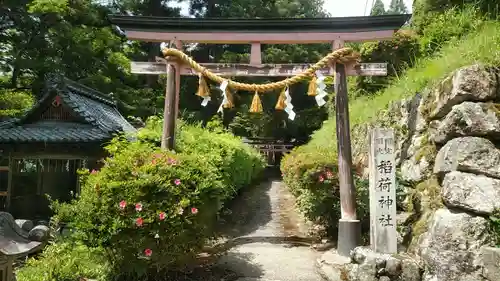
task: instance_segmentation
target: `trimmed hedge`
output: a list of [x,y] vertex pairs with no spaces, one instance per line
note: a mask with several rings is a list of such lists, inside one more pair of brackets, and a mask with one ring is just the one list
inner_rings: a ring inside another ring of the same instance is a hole
[[187,262],[197,256],[209,239],[217,237],[214,227],[218,216],[225,203],[232,199],[242,187],[249,185],[257,177],[264,167],[264,163],[259,153],[245,144],[238,138],[223,132],[211,132],[196,126],[180,124],[176,152],[160,150],[155,144],[159,141],[161,120],[153,117],[147,122],[147,126],[138,133],[138,141],[130,142],[121,137],[115,138],[106,148],[110,155],[105,161],[100,171],[81,171],[82,191],[78,198],[70,203],[53,203],[55,214],[54,223],[65,222],[74,230],[71,238],[87,247],[104,249],[106,260],[112,267],[113,274],[131,278],[139,278],[184,266]]
[[[314,223],[325,226],[329,235],[333,236],[337,235],[337,225],[340,218],[340,199],[337,166],[337,155],[330,150],[318,148],[312,150],[307,146],[297,147],[292,153],[286,155],[282,161],[281,168],[284,182],[296,198],[298,207],[305,216]],[[368,215],[369,202],[368,199],[368,182],[362,180],[355,174],[355,185],[357,189],[357,203],[358,217],[365,221],[365,228]]]

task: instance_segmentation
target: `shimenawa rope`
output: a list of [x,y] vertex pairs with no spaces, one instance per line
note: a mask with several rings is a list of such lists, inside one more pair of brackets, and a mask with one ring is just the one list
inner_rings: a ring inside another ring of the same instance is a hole
[[161,51],[165,57],[172,56],[176,57],[188,65],[203,76],[219,84],[226,80],[227,80],[231,89],[242,90],[254,92],[267,92],[283,88],[314,76],[316,71],[325,67],[331,63],[336,62],[340,63],[355,62],[359,61],[359,55],[355,53],[351,48],[344,48],[336,50],[328,54],[315,64],[303,72],[294,76],[281,81],[264,84],[252,84],[242,83],[228,79],[222,77],[209,71],[209,70],[199,64],[190,57],[181,51],[173,48],[165,48]]

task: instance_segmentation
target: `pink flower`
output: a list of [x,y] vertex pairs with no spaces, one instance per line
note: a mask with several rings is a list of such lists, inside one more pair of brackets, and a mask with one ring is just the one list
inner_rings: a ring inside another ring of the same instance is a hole
[[135,206],[135,210],[139,212],[142,211],[143,206],[142,205],[141,203],[137,203]]
[[143,225],[143,219],[141,218],[137,218],[136,221],[136,225],[140,227]]
[[91,174],[97,174],[97,172],[94,168],[91,172]]
[[145,256],[150,257],[152,254],[152,250],[148,248],[144,250],[144,252]]
[[327,171],[326,174],[327,178],[330,179],[333,177],[333,173],[331,171]]
[[122,200],[119,204],[119,208],[123,210],[123,208],[124,210],[127,204],[125,200]]
[[184,213],[184,209],[182,207],[178,207],[177,214],[182,215]]
[[158,153],[156,154],[155,155],[154,153],[153,158],[157,159],[155,158],[161,158],[162,156],[162,154]]
[[174,165],[178,162],[176,160],[172,158],[168,158],[167,163],[173,165]]
[[156,159],[154,159],[150,162],[154,165],[156,164]]
[[181,180],[179,179],[175,179],[174,182],[175,185],[180,185],[181,184]]
[[198,209],[194,207],[191,208],[191,213],[193,214],[197,214],[198,213]]
[[166,214],[164,212],[160,212],[159,214],[159,218],[160,220],[164,220],[166,218]]
[[325,176],[321,175],[319,177],[319,182],[323,182],[324,181],[324,177]]

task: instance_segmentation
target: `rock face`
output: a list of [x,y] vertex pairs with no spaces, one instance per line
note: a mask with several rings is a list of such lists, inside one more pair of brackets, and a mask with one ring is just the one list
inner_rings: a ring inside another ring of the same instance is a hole
[[419,264],[412,257],[401,255],[394,255],[374,253],[372,250],[366,247],[359,247],[352,251],[351,258],[355,265],[355,270],[351,270],[350,278],[349,281],[381,280],[413,281],[421,281],[421,270]]
[[495,100],[497,96],[498,81],[496,72],[489,68],[481,65],[474,65],[459,69],[445,79],[425,98],[424,102],[425,106],[423,115],[429,120],[437,119],[443,117],[451,111],[452,107],[465,101],[472,101],[477,102]]
[[445,143],[451,139],[456,137],[473,136],[494,138],[498,139],[500,136],[500,113],[495,104],[465,102],[461,104],[453,106],[452,110],[446,116],[442,121],[435,120],[430,123],[430,137],[433,142],[441,144]]
[[482,247],[480,250],[480,259],[483,269],[482,275],[489,281],[493,281],[500,280],[500,248],[486,247]]
[[496,209],[500,209],[500,180],[491,178],[485,176],[459,172],[454,171],[446,174],[443,181],[442,192],[441,194],[446,205],[451,207],[458,208],[476,213],[476,214],[491,215]]
[[458,171],[484,175],[495,178],[500,178],[500,151],[496,149],[495,145],[489,140],[477,137],[465,137],[461,138],[456,138],[450,141],[440,149],[436,157],[434,168],[434,173],[441,175],[453,171]]
[[388,280],[411,281],[417,280],[430,281],[500,281],[500,250],[488,247],[494,244],[496,234],[492,232],[489,217],[500,208],[500,71],[479,64],[457,69],[435,87],[424,91],[412,98],[394,102],[385,110],[379,113],[375,122],[358,126],[364,130],[355,130],[354,136],[353,151],[361,166],[368,163],[366,154],[368,143],[366,136],[371,127],[393,127],[396,133],[397,161],[399,172],[396,184],[406,192],[404,196],[398,196],[397,208],[411,213],[405,224],[397,223],[407,231],[402,231],[398,252],[403,254],[406,249],[413,254],[415,259],[400,259],[399,254],[394,261],[390,256],[372,254],[368,249],[356,249],[352,255],[353,264],[343,267],[345,280],[354,281]]
[[485,218],[477,216],[473,216],[463,213],[453,213],[447,209],[441,209],[435,212],[429,231],[425,234],[421,242],[420,247],[421,251],[420,255],[426,265],[426,270],[423,280],[428,281],[440,280],[438,281],[475,280],[477,281],[482,280],[478,258],[480,249],[482,246],[491,244],[494,240],[489,231],[489,223]]

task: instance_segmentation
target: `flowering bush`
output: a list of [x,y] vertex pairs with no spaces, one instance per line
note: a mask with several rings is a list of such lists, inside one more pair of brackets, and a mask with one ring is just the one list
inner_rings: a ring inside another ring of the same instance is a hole
[[[123,274],[136,276],[146,274],[151,270],[155,271],[184,265],[186,261],[198,254],[209,238],[215,237],[214,225],[218,214],[224,204],[234,196],[237,189],[251,182],[263,167],[263,162],[258,153],[247,147],[234,136],[210,133],[203,135],[199,135],[198,142],[201,147],[205,146],[206,137],[210,137],[214,143],[220,141],[213,149],[195,149],[185,137],[179,139],[179,152],[162,151],[150,143],[142,141],[130,142],[117,138],[106,148],[111,154],[100,171],[82,172],[82,191],[78,199],[68,204],[53,203],[56,212],[55,221],[67,222],[74,230],[73,238],[90,247],[101,247],[105,249],[110,263]],[[183,128],[185,135],[204,130],[196,127],[188,126]],[[236,172],[242,171],[243,180],[228,174],[233,167]]]
[[[314,222],[326,227],[330,235],[336,235],[337,225],[340,218],[340,199],[338,179],[336,155],[330,151],[325,149],[324,151],[316,149],[312,151],[306,149],[308,147],[299,147],[283,159],[281,166],[284,181],[286,185],[296,197],[298,206],[307,218]],[[355,184],[357,191],[358,217],[364,220],[368,217],[368,187],[366,183],[355,176]]]

